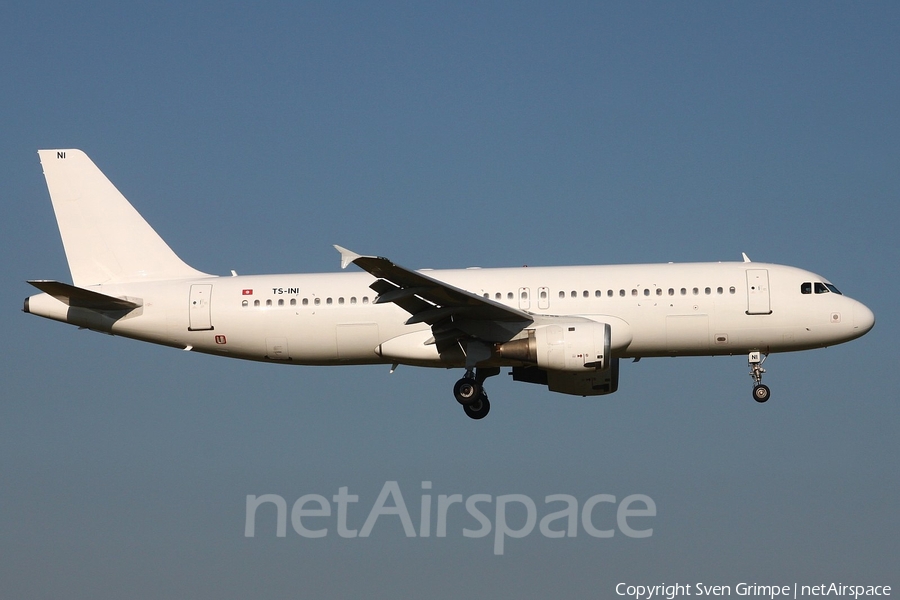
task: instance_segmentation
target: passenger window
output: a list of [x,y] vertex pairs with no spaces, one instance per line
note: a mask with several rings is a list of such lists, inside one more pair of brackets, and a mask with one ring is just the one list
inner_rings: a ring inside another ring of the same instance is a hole
[[355,305],[357,302],[357,298],[355,297],[351,297],[350,299],[350,303],[351,305]]
[[729,289],[729,293],[731,294],[735,294],[736,292],[736,288],[733,286],[732,285]]
[[260,306],[260,302],[259,300],[255,300],[254,303],[254,307],[258,307]]
[[663,292],[662,288],[657,288],[656,290],[656,294],[657,296],[661,296],[663,293]]
[[267,307],[271,307],[272,305],[272,301],[273,300],[270,299],[266,300],[266,305]]
[[609,289],[607,293],[608,298],[609,297],[613,297],[614,295],[614,291],[611,289]]
[[561,299],[565,298],[565,293],[564,291],[560,291],[559,294],[559,298]]
[[683,296],[687,294],[687,292],[686,288],[681,288],[680,290],[680,294]]
[[283,299],[279,299],[278,302],[278,306],[284,306],[284,301]]
[[542,300],[546,300],[548,298],[548,294],[546,290],[547,289],[542,289],[540,293],[540,297]]
[[498,292],[498,293],[495,294],[495,300],[499,300],[498,301],[502,299],[502,294]]
[[638,293],[637,289],[632,289],[631,295],[634,297],[635,297],[639,294]]
[[707,287],[706,287],[704,291],[706,295],[710,295],[711,293],[711,288]]
[[589,296],[589,292],[586,290],[584,290],[582,295],[583,295],[584,298],[588,298]]
[[302,303],[303,306],[308,306],[309,303],[308,298],[303,298]]
[[696,287],[695,286],[692,290],[693,295],[698,295],[699,293],[699,289]]
[[369,300],[367,296],[364,296],[362,299],[362,304],[368,304],[369,302]]
[[290,305],[292,306],[296,306],[297,302],[295,298],[290,300]]
[[315,298],[314,303],[317,307],[318,306],[321,304],[321,299],[319,298]]
[[717,289],[717,293],[718,295],[722,295],[724,291],[722,287],[718,287]]
[[668,295],[670,296],[674,296],[675,292],[674,288],[669,288],[668,291]]
[[326,300],[326,304],[328,305],[332,305],[333,303],[333,299],[330,297],[329,296]]
[[644,296],[650,296],[650,290],[646,288],[644,290]]
[[620,289],[619,292],[620,297],[625,297],[626,293],[624,289]]
[[602,291],[600,290],[596,290],[595,293],[595,297],[600,298],[602,297]]
[[242,307],[247,307],[249,306],[249,302],[247,300],[243,300],[242,303]]
[[508,300],[512,300],[514,299],[514,295],[512,292],[508,292],[507,297]]
[[811,282],[805,282],[801,284],[800,288],[801,294],[811,294],[812,289],[812,285]]
[[570,292],[570,296],[573,298],[576,298],[577,296],[577,292],[573,290]]

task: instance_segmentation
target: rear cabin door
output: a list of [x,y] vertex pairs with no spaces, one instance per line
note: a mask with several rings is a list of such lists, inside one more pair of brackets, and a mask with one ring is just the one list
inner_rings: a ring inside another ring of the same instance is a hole
[[749,269],[746,271],[747,281],[747,285],[748,303],[747,314],[754,315],[767,314],[771,314],[770,298],[768,272],[766,269]]
[[210,305],[212,286],[211,284],[196,284],[191,286],[190,295],[189,320],[189,330],[193,331],[214,330],[211,321],[211,309]]

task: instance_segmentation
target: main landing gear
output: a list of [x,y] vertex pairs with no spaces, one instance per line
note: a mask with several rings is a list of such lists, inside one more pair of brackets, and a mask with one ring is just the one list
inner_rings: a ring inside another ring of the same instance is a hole
[[770,392],[769,388],[761,383],[762,378],[762,374],[766,372],[762,367],[762,363],[766,360],[767,356],[758,351],[749,353],[748,358],[748,362],[751,369],[750,375],[754,380],[755,384],[753,390],[753,397],[757,402],[762,403],[766,402],[770,397]]
[[467,416],[476,420],[484,418],[490,410],[490,404],[483,386],[484,380],[488,377],[499,374],[500,368],[483,369],[479,368],[474,371],[470,369],[466,371],[465,375],[454,385],[454,395],[456,399],[462,406]]

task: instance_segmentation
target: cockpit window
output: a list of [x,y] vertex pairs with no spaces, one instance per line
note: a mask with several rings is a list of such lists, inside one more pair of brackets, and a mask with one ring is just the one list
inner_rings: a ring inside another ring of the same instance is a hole
[[830,293],[834,293],[839,295],[843,295],[833,284],[828,283],[814,282],[814,290],[816,294]]
[[843,295],[835,286],[829,283],[817,282],[804,282],[800,285],[801,294],[810,294],[814,292],[815,294],[834,293],[839,295]]

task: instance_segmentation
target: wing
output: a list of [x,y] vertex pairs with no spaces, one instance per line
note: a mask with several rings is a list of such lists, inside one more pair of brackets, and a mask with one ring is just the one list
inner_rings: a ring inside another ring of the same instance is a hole
[[386,258],[360,255],[339,246],[334,246],[342,255],[342,269],[353,263],[377,278],[370,287],[378,294],[375,303],[393,303],[407,311],[411,315],[406,324],[426,323],[431,326],[439,351],[442,346],[475,340],[490,342],[508,341],[533,321],[533,317],[528,313],[499,303],[395,264]]

